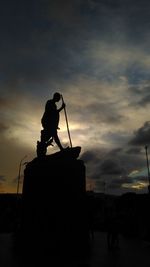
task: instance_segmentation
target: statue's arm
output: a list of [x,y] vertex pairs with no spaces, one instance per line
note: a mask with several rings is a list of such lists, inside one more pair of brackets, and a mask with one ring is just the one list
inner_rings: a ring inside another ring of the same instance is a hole
[[62,105],[58,110],[59,113],[62,109],[64,109],[66,105],[63,101]]

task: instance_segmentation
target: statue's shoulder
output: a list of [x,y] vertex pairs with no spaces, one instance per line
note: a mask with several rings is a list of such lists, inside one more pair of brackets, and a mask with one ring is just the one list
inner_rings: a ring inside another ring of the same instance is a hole
[[53,103],[52,99],[48,99],[46,103],[46,105],[52,105]]
[[46,109],[50,109],[49,108],[53,109],[55,104],[53,103],[52,99],[48,99],[50,100],[47,100],[46,105],[45,104]]

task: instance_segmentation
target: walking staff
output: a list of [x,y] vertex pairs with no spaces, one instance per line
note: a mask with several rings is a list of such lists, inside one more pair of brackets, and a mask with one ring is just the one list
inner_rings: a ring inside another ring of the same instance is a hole
[[[68,121],[66,109],[66,105],[64,108],[64,111],[66,122],[68,134],[69,139],[71,148],[72,148],[72,143],[70,133]],[[61,94],[62,102],[64,105],[64,100],[62,95]]]

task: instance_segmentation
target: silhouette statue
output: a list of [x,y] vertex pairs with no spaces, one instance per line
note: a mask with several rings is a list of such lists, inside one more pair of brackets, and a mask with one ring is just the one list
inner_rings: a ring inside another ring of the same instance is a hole
[[59,102],[61,98],[61,97],[60,93],[56,92],[55,94],[54,92],[53,98],[47,101],[45,106],[45,110],[41,120],[41,125],[42,123],[43,130],[41,130],[41,141],[37,141],[37,156],[39,157],[45,155],[47,151],[47,147],[50,145],[52,145],[53,139],[54,139],[60,150],[61,150],[65,149],[63,148],[59,139],[57,131],[60,128],[58,127],[59,121],[59,112],[63,109],[65,108],[65,104],[63,101],[61,106],[58,110],[55,102]]

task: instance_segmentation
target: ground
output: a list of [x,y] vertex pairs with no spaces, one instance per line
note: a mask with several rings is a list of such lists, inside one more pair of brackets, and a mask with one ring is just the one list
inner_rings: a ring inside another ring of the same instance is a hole
[[[102,232],[96,232],[94,235],[94,239],[90,243],[90,249],[85,256],[85,257],[74,260],[69,258],[62,262],[62,266],[69,267],[110,267],[108,266],[115,267],[129,267],[133,266],[140,267],[149,267],[150,265],[149,261],[150,261],[149,257],[150,251],[150,243],[142,240],[137,239],[127,238],[120,236],[119,248],[115,250],[108,250],[106,238],[106,233]],[[37,266],[37,263],[34,263],[34,259],[32,262],[30,260],[26,261],[22,260],[21,257],[15,256],[14,258],[13,239],[13,234],[9,233],[0,234],[0,267],[32,267]],[[56,266],[53,262],[51,266]],[[51,259],[48,260],[51,262]]]

